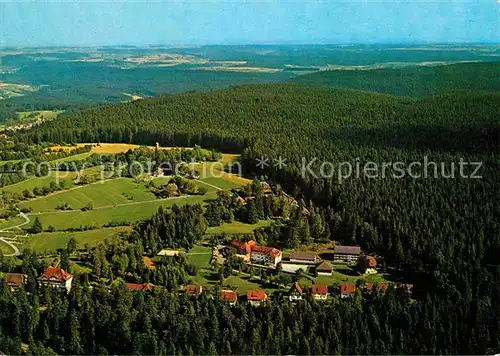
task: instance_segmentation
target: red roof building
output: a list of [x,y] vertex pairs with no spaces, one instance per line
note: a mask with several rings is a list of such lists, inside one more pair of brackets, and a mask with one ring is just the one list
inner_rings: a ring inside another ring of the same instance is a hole
[[268,297],[265,291],[266,290],[251,290],[247,292],[247,299],[249,303],[255,306],[259,305],[263,302],[267,301]]
[[65,289],[69,293],[71,289],[71,285],[73,277],[70,273],[67,272],[63,269],[59,267],[55,267],[49,266],[39,278],[39,281],[42,286],[47,286],[61,289]]
[[387,283],[379,282],[375,284],[371,283],[367,283],[365,286],[365,290],[370,291],[374,290],[375,285],[376,286],[378,291],[382,293],[385,293],[387,290],[389,286]]
[[327,286],[318,284],[317,286],[316,284],[312,286],[311,290],[311,294],[314,300],[326,300],[328,296],[328,290]]
[[242,242],[234,240],[231,245],[236,248],[239,254],[246,256],[246,261],[250,260],[256,264],[271,265],[275,266],[281,261],[282,255],[281,251],[275,248],[257,245],[255,241],[251,240],[247,242]]
[[150,283],[137,284],[131,283],[125,283],[125,288],[130,291],[148,291],[148,292],[153,290],[154,285]]
[[356,285],[352,283],[344,283],[340,285],[340,289],[341,297],[342,298],[352,297],[354,294],[356,289]]
[[235,305],[237,300],[237,298],[238,296],[236,292],[232,290],[221,290],[220,293],[220,298],[222,301],[229,302],[230,305]]

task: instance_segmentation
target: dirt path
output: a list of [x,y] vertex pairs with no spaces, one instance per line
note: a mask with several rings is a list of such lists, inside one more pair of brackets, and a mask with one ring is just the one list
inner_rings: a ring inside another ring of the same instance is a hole
[[[0,241],[10,246],[14,252],[15,253],[9,254],[5,254],[4,256],[8,257],[19,256],[20,252],[17,246],[16,246],[11,242],[12,238],[10,238],[7,241],[4,237],[0,237]],[[13,229],[17,229],[21,230],[20,227],[30,223],[31,221],[27,215],[21,212],[19,216],[23,218],[25,221],[17,225],[4,229],[0,230],[0,234],[2,232],[7,232]],[[15,242],[15,237],[14,240]]]
[[206,185],[216,189],[217,190],[224,190],[221,188],[206,182],[196,179],[193,180]]

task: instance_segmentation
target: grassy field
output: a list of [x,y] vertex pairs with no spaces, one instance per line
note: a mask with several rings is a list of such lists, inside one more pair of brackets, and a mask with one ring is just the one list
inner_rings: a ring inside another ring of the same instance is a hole
[[271,225],[272,220],[262,220],[255,224],[246,224],[241,222],[235,221],[231,223],[225,223],[220,226],[214,227],[208,227],[206,234],[220,234],[224,233],[233,234],[243,234],[252,233],[255,229]]
[[7,229],[20,224],[24,222],[25,220],[22,218],[18,216],[16,216],[7,220],[1,219],[0,220],[0,230],[3,229]]
[[[25,111],[17,112],[17,116],[19,120],[24,121],[31,119],[32,120],[36,120],[36,118],[40,117],[45,120],[48,120],[56,118],[59,114],[63,112],[64,111],[62,111],[41,110],[43,111]],[[27,117],[31,114],[36,114],[31,118]]]
[[73,237],[76,239],[78,247],[82,248],[85,244],[94,245],[108,237],[112,237],[128,230],[120,226],[119,228],[104,228],[79,232],[44,232],[39,234],[31,235],[25,244],[21,245],[20,247],[30,249],[37,252],[50,251],[54,251],[60,248],[65,248],[69,240]]
[[[58,145],[50,147],[53,150],[57,150],[62,149],[67,151],[71,151],[77,148],[83,147],[86,145],[91,145],[92,147],[91,153],[102,154],[114,154],[127,152],[129,150],[133,150],[140,147],[147,147],[153,149],[157,146],[142,146],[133,144],[117,143],[80,143],[72,146],[62,146]],[[191,150],[191,147],[160,147],[160,149],[168,150],[173,149],[178,149]]]
[[126,204],[108,207],[104,207],[84,212],[79,210],[69,211],[59,211],[34,214],[29,214],[30,218],[38,217],[44,227],[51,225],[57,230],[63,230],[87,225],[101,227],[111,221],[117,221],[125,223],[131,223],[151,217],[157,211],[160,206],[169,207],[175,204],[179,205],[201,203],[209,199],[214,199],[215,195],[208,194],[203,196],[184,196],[176,198],[161,199],[157,199],[150,201],[126,203]]
[[13,249],[8,245],[1,241],[0,242],[0,251],[4,254],[10,254],[14,253]]
[[112,180],[81,186],[77,186],[69,190],[63,191],[21,203],[19,207],[30,207],[33,213],[54,211],[58,205],[65,203],[69,204],[75,210],[79,209],[92,202],[94,208],[137,202],[148,201],[156,199],[155,195],[146,188],[143,183],[135,183],[131,178],[118,178]]
[[190,250],[189,251],[189,252],[185,254],[189,262],[194,264],[201,268],[210,268],[211,250],[211,248],[207,246],[196,246]]

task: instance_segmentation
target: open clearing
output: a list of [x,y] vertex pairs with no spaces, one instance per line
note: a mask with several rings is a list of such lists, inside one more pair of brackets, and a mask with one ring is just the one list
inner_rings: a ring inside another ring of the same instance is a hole
[[208,194],[201,196],[185,196],[163,199],[157,199],[150,201],[136,202],[128,203],[121,205],[98,208],[93,210],[84,212],[79,210],[67,211],[58,211],[33,214],[28,214],[32,220],[37,216],[44,227],[51,225],[57,230],[77,229],[83,226],[91,226],[100,227],[112,221],[124,224],[131,224],[137,221],[149,218],[156,212],[160,206],[166,207],[170,207],[175,204],[180,205],[202,203],[206,200],[214,199],[215,195]]
[[85,244],[89,244],[89,246],[93,246],[107,238],[123,233],[129,230],[127,227],[116,227],[114,228],[104,228],[79,232],[44,232],[39,234],[31,235],[28,239],[25,244],[22,245],[23,248],[28,248],[35,252],[54,251],[61,248],[65,248],[70,238],[74,237],[77,242],[78,248],[83,248]]

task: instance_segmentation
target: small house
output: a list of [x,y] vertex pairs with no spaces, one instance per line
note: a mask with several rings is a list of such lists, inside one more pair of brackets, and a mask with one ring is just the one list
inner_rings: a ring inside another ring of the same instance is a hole
[[232,306],[233,306],[236,304],[238,295],[237,294],[235,291],[231,290],[221,290],[220,293],[220,300],[223,301],[230,303],[228,304]]
[[326,300],[328,297],[328,290],[327,286],[318,284],[316,284],[312,286],[311,291],[311,295],[314,300]]
[[303,298],[303,292],[298,282],[295,282],[292,286],[289,292],[289,299],[292,303],[293,302],[304,299]]
[[377,272],[377,268],[376,270],[377,264],[377,262],[374,256],[364,256],[359,258],[358,263],[358,267],[361,273],[366,274],[376,274]]
[[249,303],[253,306],[259,306],[264,302],[268,300],[268,297],[265,291],[266,290],[249,290],[247,293],[247,299]]
[[7,285],[11,290],[12,291],[17,289],[26,284],[27,278],[27,276],[23,274],[17,273],[5,273],[5,280]]
[[184,288],[184,293],[189,296],[197,296],[201,295],[202,291],[202,286],[197,284],[189,284],[191,285],[186,285]]
[[325,261],[324,261],[318,265],[315,269],[318,275],[331,276],[333,272],[333,268],[331,264]]
[[289,259],[290,262],[295,263],[315,264],[320,261],[320,260],[317,254],[312,253],[298,252],[299,253],[294,253],[290,254]]
[[353,283],[342,283],[340,286],[340,295],[342,299],[346,298],[353,297],[356,289],[356,285]]
[[364,288],[368,291],[373,291],[375,290],[382,294],[386,293],[387,290],[389,286],[387,283],[379,282],[374,284],[372,283],[367,283]]

